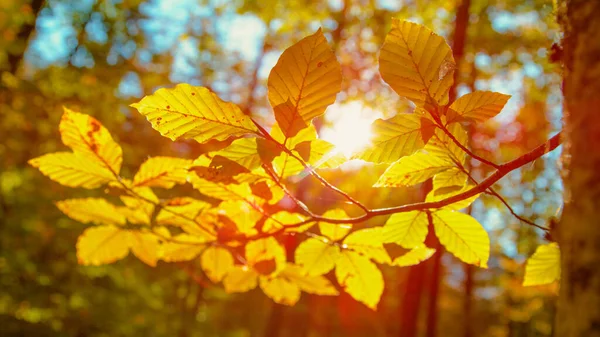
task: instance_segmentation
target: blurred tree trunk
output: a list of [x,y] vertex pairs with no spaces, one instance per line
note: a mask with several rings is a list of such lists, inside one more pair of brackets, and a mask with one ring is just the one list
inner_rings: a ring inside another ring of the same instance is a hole
[[[427,314],[426,337],[435,337],[437,333],[438,302],[440,285],[443,281],[442,264],[443,248],[435,236],[433,234],[429,246],[437,250],[436,254],[427,262],[430,264],[429,291],[429,297]],[[457,8],[454,31],[452,41],[452,49],[457,68],[454,73],[454,83],[450,89],[449,97],[451,102],[455,100],[457,96],[457,87],[461,82],[462,75],[460,70],[464,55],[467,36],[467,30],[469,22],[469,11],[471,0],[462,0]],[[430,233],[433,233],[433,228],[430,228]]]
[[563,88],[565,103],[565,122],[568,140],[564,157],[565,163],[565,207],[561,221],[556,231],[556,235],[561,251],[561,260],[562,274],[556,322],[556,335],[562,337],[591,337],[600,336],[600,225],[597,212],[600,208],[600,106],[600,1],[580,0],[562,2],[563,8],[559,9],[559,17],[565,33],[563,44],[564,77]]
[[23,45],[19,47],[17,53],[8,53],[8,58],[9,72],[14,75],[16,74],[20,64],[22,60],[27,49],[29,39],[33,35],[37,21],[37,17],[39,13],[45,2],[45,0],[33,0],[30,4],[32,14],[34,18],[31,22],[27,22],[22,25],[17,35],[15,40],[19,43],[23,43]]
[[421,263],[410,268],[406,284],[403,290],[404,292],[400,314],[400,330],[399,337],[413,337],[417,336],[418,330],[418,322],[421,299],[423,291],[423,286],[425,281],[426,263]]

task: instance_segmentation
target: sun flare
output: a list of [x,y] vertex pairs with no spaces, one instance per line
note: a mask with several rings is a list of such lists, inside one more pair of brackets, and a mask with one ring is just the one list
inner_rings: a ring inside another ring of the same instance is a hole
[[380,112],[364,106],[360,101],[352,101],[352,102],[341,104],[335,104],[330,107],[326,113],[327,119],[330,123],[329,127],[323,128],[322,133],[322,138],[334,144],[338,150],[348,157],[366,147],[370,144],[372,136],[371,124],[376,119],[383,116]]

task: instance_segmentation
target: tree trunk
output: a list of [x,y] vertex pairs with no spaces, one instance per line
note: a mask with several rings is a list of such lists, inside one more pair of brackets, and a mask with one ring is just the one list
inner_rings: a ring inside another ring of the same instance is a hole
[[564,45],[564,74],[565,122],[569,142],[565,150],[565,206],[562,218],[556,232],[561,252],[561,260],[562,274],[556,322],[556,335],[562,337],[600,337],[600,224],[597,213],[600,208],[600,108],[600,0],[573,0],[564,2],[559,18],[565,32]]

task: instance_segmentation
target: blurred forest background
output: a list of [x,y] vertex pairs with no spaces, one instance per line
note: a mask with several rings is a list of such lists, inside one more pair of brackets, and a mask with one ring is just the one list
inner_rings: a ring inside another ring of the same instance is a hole
[[[544,239],[533,227],[520,223],[495,197],[483,196],[469,210],[489,231],[493,247],[488,270],[467,266],[447,254],[410,268],[384,268],[386,290],[376,313],[342,293],[339,297],[322,297],[306,294],[294,308],[275,304],[258,290],[245,294],[229,295],[203,277],[196,263],[162,264],[152,269],[131,256],[113,265],[94,267],[77,266],[74,243],[84,226],[62,215],[52,202],[71,197],[93,195],[91,191],[73,191],[50,181],[25,163],[30,158],[63,149],[57,129],[63,105],[97,117],[110,131],[124,150],[124,171],[132,173],[147,156],[167,155],[191,158],[223,144],[198,145],[192,142],[173,142],[161,136],[128,105],[159,88],[183,82],[210,87],[222,98],[236,103],[268,125],[272,122],[266,95],[266,77],[284,49],[322,26],[343,67],[344,84],[337,102],[317,124],[323,136],[342,131],[344,118],[376,118],[411,109],[378,76],[377,53],[394,17],[422,23],[448,39],[458,63],[458,96],[478,88],[514,95],[501,115],[471,132],[471,145],[477,153],[496,162],[505,162],[544,142],[549,134],[560,129],[562,115],[559,67],[550,62],[551,47],[560,37],[551,0],[297,0],[293,1],[187,0],[1,0],[0,5],[0,336],[429,336],[551,336],[557,286],[523,288],[524,261]],[[543,225],[560,211],[562,187],[557,161],[559,153],[554,153],[506,176],[496,188],[519,215]],[[419,189],[370,189],[382,167],[354,163],[326,174],[331,182],[372,205],[396,205],[423,199]],[[324,211],[335,201],[316,185],[301,181],[295,191]],[[480,179],[490,172],[473,162],[474,174]]]

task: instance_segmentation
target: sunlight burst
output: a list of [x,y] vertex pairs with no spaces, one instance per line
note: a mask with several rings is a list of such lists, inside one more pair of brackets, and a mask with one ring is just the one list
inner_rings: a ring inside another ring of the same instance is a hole
[[380,112],[364,106],[360,101],[353,101],[348,103],[332,105],[327,111],[326,116],[327,120],[331,122],[331,126],[322,129],[322,138],[334,144],[338,150],[348,157],[361,150],[369,145],[372,137],[371,125],[374,120],[383,116]]

